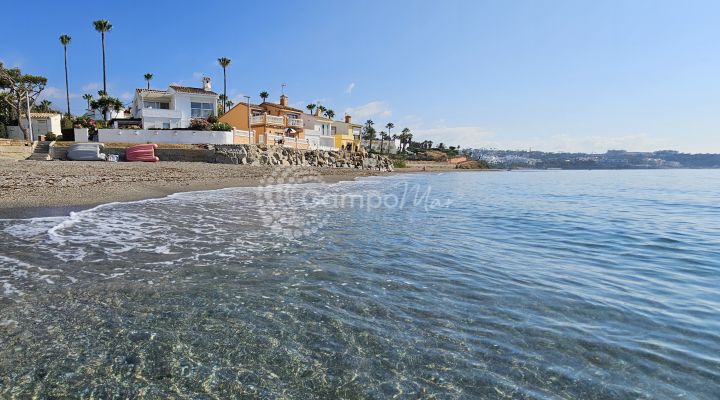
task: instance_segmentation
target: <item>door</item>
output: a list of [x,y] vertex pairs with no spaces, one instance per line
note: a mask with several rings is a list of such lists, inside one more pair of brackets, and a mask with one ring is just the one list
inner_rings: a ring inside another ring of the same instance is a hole
[[33,123],[33,133],[36,138],[40,135],[46,135],[48,131],[48,120],[44,119],[40,119],[38,120],[32,121]]

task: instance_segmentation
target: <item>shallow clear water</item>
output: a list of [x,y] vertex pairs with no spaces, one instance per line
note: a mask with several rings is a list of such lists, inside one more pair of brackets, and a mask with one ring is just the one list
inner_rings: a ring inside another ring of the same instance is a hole
[[290,398],[664,398],[713,399],[720,393],[720,171],[573,171],[425,174],[372,178],[329,186],[316,184],[189,193],[151,201],[108,205],[64,217],[0,221],[0,397],[177,398],[285,397]]

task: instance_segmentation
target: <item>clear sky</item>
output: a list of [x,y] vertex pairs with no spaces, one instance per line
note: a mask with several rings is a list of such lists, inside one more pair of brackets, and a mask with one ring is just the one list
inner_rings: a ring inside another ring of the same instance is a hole
[[102,83],[100,35],[93,30],[92,20],[109,19],[114,27],[106,38],[109,92],[128,103],[135,88],[144,87],[143,73],[154,73],[153,88],[166,88],[171,82],[200,87],[200,76],[209,75],[217,92],[222,86],[222,72],[216,58],[227,57],[233,61],[228,70],[228,95],[237,103],[247,93],[257,102],[259,91],[267,90],[276,102],[283,82],[292,105],[303,108],[309,102],[319,101],[340,116],[347,111],[357,122],[372,118],[378,126],[393,121],[397,131],[408,126],[417,138],[454,145],[521,149],[596,151],[609,149],[646,150],[671,149],[693,152],[720,152],[720,1],[585,1],[581,0],[411,1],[213,1],[121,1],[110,6],[99,2],[5,0],[2,7],[0,57],[6,64],[50,78],[45,95],[57,108],[64,109],[63,58],[58,37],[64,33],[72,36],[69,52],[70,87],[73,112],[80,113],[84,107],[83,93],[96,94]]

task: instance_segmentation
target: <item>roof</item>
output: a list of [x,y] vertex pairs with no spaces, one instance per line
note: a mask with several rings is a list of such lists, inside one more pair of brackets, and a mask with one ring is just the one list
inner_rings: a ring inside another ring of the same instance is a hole
[[301,113],[304,113],[304,111],[296,108],[281,105],[281,104],[264,101],[264,102],[260,104],[260,106],[267,105],[283,109]]
[[[60,113],[50,112],[31,112],[30,114],[31,118],[50,118],[56,116],[60,116],[61,114]],[[27,118],[26,114],[23,114],[23,117]]]
[[202,88],[188,87],[182,86],[170,85],[170,88],[174,89],[176,92],[209,95],[218,95],[218,94],[212,91],[207,91]]
[[142,92],[155,93],[159,93],[165,94],[169,93],[165,90],[150,89],[142,88],[138,88],[137,87],[136,92],[140,93]]

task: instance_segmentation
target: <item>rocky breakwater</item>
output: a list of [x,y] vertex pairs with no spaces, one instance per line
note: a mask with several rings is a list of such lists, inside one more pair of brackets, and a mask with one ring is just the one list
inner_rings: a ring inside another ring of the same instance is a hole
[[393,171],[393,163],[387,157],[374,154],[369,154],[364,150],[353,152],[343,151],[307,150],[297,149],[281,146],[233,145],[217,145],[214,147],[215,153],[214,162],[225,164],[256,165],[305,166],[336,168],[350,168],[380,171]]

